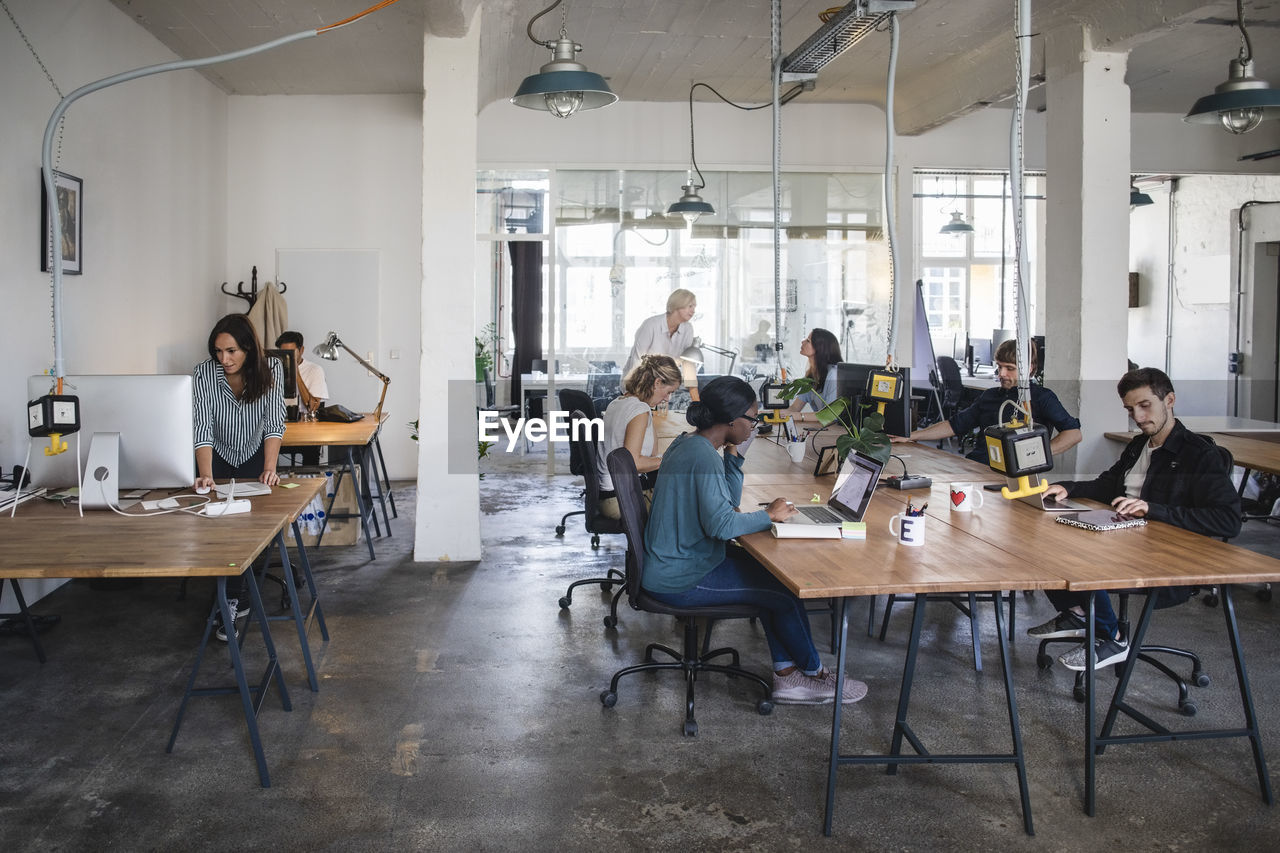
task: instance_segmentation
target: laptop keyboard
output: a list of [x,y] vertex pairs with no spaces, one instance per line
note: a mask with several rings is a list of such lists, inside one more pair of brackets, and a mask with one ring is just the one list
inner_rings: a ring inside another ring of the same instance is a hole
[[799,506],[795,508],[812,521],[819,523],[840,523],[845,520],[841,515],[824,506]]

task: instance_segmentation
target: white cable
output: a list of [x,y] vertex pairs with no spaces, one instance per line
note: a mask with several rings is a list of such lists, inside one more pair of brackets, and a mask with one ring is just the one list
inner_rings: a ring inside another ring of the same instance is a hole
[[884,186],[886,233],[889,251],[889,312],[886,366],[892,368],[896,360],[897,335],[898,295],[895,285],[897,272],[899,268],[895,225],[896,217],[896,196],[893,173],[895,128],[894,113],[894,93],[899,37],[896,13],[891,13],[889,17],[890,37],[890,47],[886,91],[886,152]]
[[15,516],[17,504],[21,502],[22,492],[21,484],[23,479],[29,478],[29,466],[32,443],[28,438],[27,450],[23,465],[23,476],[14,479],[18,480],[15,484],[16,492],[13,505],[11,509],[11,519]]
[[775,356],[780,376],[783,369],[781,344],[782,338],[781,305],[782,294],[780,233],[781,199],[780,183],[781,129],[780,83],[782,62],[781,45],[781,0],[771,0],[771,76],[773,133],[771,166],[773,198],[773,250],[774,270]]
[[1029,71],[1029,28],[1031,20],[1030,0],[1016,0],[1015,17],[1015,61],[1016,81],[1015,106],[1010,127],[1010,174],[1015,242],[1015,312],[1018,370],[1018,401],[1025,411],[1029,423],[1033,423],[1030,401],[1030,376],[1032,369],[1030,353],[1027,282],[1027,252],[1025,240],[1025,193],[1023,136]]

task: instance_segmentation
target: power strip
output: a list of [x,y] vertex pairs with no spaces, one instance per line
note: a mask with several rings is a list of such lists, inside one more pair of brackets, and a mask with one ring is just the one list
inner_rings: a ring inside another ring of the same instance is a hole
[[930,487],[933,484],[931,478],[922,476],[891,476],[885,479],[885,484],[894,489],[905,490]]
[[251,512],[251,502],[247,499],[235,499],[230,501],[222,501],[212,502],[204,506],[201,513],[210,517],[216,517]]

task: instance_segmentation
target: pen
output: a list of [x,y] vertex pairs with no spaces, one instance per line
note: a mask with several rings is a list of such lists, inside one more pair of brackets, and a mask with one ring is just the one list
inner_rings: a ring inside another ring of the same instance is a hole
[[[757,505],[761,507],[766,507],[771,504],[768,502],[762,502]],[[789,500],[785,502],[787,506],[794,506],[793,502]]]

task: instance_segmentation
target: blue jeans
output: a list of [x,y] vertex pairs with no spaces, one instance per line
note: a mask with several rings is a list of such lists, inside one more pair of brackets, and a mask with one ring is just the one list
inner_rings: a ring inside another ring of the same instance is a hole
[[676,606],[691,606],[733,604],[749,604],[762,608],[761,622],[770,648],[775,672],[794,665],[807,674],[815,674],[822,669],[820,657],[814,645],[806,612],[803,603],[762,566],[739,548],[731,545],[725,560],[709,572],[691,589],[677,593],[648,592],[657,600]]
[[[1108,591],[1100,590],[1092,593],[1095,599],[1095,629],[1097,636],[1114,639],[1118,630],[1118,618],[1112,606]],[[1061,590],[1046,590],[1045,593],[1050,602],[1060,611],[1065,611],[1074,606],[1080,606],[1086,613],[1090,593]]]

